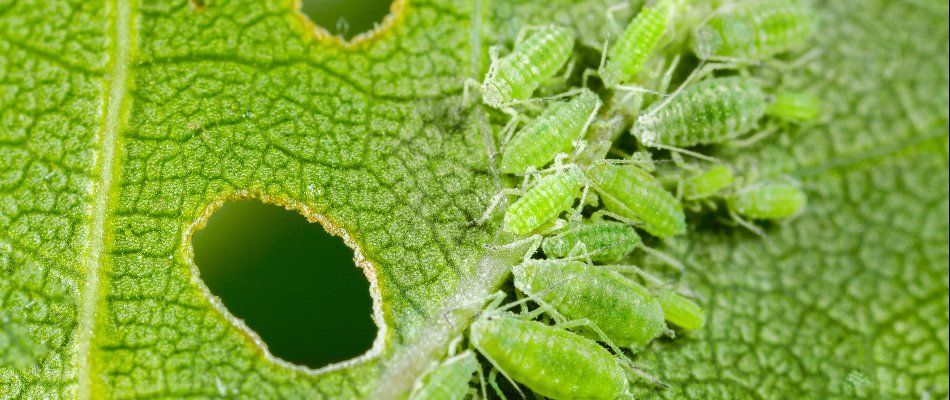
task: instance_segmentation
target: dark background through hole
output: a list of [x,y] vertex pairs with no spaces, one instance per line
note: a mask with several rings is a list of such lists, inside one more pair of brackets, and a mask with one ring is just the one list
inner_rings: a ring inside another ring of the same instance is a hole
[[229,202],[213,213],[206,227],[192,236],[195,259],[203,281],[215,295],[219,296],[229,311],[258,333],[274,355],[286,361],[315,368],[359,356],[371,348],[377,329],[371,318],[372,304],[367,279],[353,261],[353,252],[341,239],[326,232],[319,223],[310,223],[300,213],[254,200]]
[[[348,40],[358,34],[371,30],[376,23],[380,23],[389,12],[393,0],[302,0],[301,11],[313,22],[333,34],[341,35]],[[346,21],[348,28],[344,32],[344,24],[340,23],[341,19]]]

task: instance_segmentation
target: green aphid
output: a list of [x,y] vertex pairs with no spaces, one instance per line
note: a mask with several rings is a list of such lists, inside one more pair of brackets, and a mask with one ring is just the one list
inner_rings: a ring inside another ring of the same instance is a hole
[[625,369],[620,360],[595,341],[560,328],[535,321],[521,319],[513,315],[493,313],[478,319],[470,327],[470,342],[492,364],[507,377],[524,385],[541,396],[553,399],[613,399],[628,395],[628,382]]
[[669,0],[661,0],[651,7],[644,7],[629,24],[623,33],[610,49],[607,54],[607,61],[599,72],[606,87],[613,87],[632,80],[643,67],[648,58],[653,54],[667,28],[670,23],[675,12],[674,2]]
[[798,92],[781,92],[772,99],[767,108],[766,113],[773,117],[784,121],[795,122],[806,122],[815,120],[819,117],[821,105],[820,99],[816,96]]
[[592,188],[597,192],[606,209],[620,217],[632,222],[658,238],[667,238],[685,233],[686,229],[685,216],[680,202],[671,194],[649,173],[631,164],[619,165],[604,161],[596,164],[588,168],[586,175]]
[[727,206],[730,211],[740,216],[755,219],[766,219],[775,220],[791,217],[799,213],[806,206],[806,195],[797,185],[786,183],[760,183],[741,188],[727,198]]
[[685,330],[694,330],[702,328],[705,324],[706,317],[703,308],[690,299],[681,294],[669,289],[662,289],[658,291],[658,299],[663,311],[664,316],[666,321],[679,327]]
[[779,54],[804,49],[815,29],[815,13],[806,0],[756,0],[728,4],[719,9],[701,26],[694,31],[691,45],[694,53],[701,59],[716,59],[763,60]]
[[544,239],[542,246],[545,255],[550,258],[564,258],[572,256],[588,255],[593,262],[604,263],[611,263],[619,261],[642,244],[642,239],[633,227],[623,223],[606,221],[583,223],[572,226],[565,232]]
[[526,235],[558,217],[561,213],[572,206],[580,191],[586,184],[586,177],[578,166],[570,166],[565,170],[561,170],[541,178],[514,203],[506,210],[503,220],[503,229],[507,232],[519,235]]
[[483,101],[488,105],[495,108],[503,108],[514,102],[529,99],[537,88],[545,81],[553,77],[564,65],[572,54],[575,38],[572,30],[555,26],[547,26],[532,29],[525,38],[517,43],[511,53],[493,61],[481,87]]
[[446,360],[427,373],[424,377],[417,382],[409,398],[413,400],[461,400],[471,391],[469,384],[479,365],[474,353],[470,351],[465,351]]
[[601,99],[592,91],[584,89],[570,101],[556,103],[550,106],[514,136],[509,142],[505,144],[499,169],[504,173],[513,174],[524,173],[530,166],[539,169],[554,160],[557,154],[570,151],[574,146],[576,141],[582,138],[587,127],[594,118],[601,105]]
[[658,148],[681,147],[721,143],[746,133],[758,126],[758,121],[765,115],[767,107],[767,97],[765,93],[754,79],[733,76],[729,77],[707,79],[688,86],[669,98],[653,106],[639,117],[631,132],[645,146]]
[[713,167],[686,178],[683,182],[683,193],[686,200],[698,200],[708,198],[718,194],[727,188],[731,187],[735,182],[735,178],[732,171],[726,165],[720,164]]
[[[542,302],[551,306],[558,312],[571,319],[587,319],[603,333],[614,345],[631,348],[635,351],[641,350],[654,339],[668,331],[661,306],[651,291],[613,271],[595,268],[578,261],[556,260],[529,260],[513,268],[514,285],[526,295],[538,296]],[[598,332],[582,328],[581,332],[586,336],[600,340]]]

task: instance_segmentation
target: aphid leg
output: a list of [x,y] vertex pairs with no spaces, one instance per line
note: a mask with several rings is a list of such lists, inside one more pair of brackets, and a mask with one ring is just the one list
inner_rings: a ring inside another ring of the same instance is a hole
[[645,88],[645,87],[633,85],[615,85],[612,89],[623,91],[643,93],[647,93],[663,97],[669,96],[669,94],[658,91]]
[[598,210],[592,214],[590,219],[600,221],[605,217],[609,217],[618,221],[623,222],[629,225],[634,226],[641,226],[645,225],[643,222],[623,217],[615,213],[605,210]]
[[[487,392],[485,382],[485,378],[483,369],[481,363],[476,363],[477,365],[476,372],[479,382],[480,389],[482,397],[482,399],[487,399]],[[471,398],[475,398],[474,396]]]
[[658,91],[663,92],[667,91],[672,80],[672,78],[680,59],[680,55],[676,55],[670,63],[669,67],[667,69],[664,73],[661,79],[659,84]]
[[653,143],[648,146],[655,148],[666,150],[683,154],[689,155],[693,157],[712,162],[719,162],[719,160],[713,157],[709,156],[696,152],[684,149],[678,147],[665,145],[656,143]]
[[628,275],[635,275],[639,276],[649,283],[652,286],[667,286],[669,283],[634,265],[620,264],[610,264],[606,265],[598,266],[598,268],[604,268]]
[[[583,257],[583,258],[589,266],[594,266],[593,262],[590,256],[592,253],[588,251],[585,243],[578,241],[572,248],[568,253],[569,256],[576,257]],[[596,253],[603,252],[605,249],[598,249]]]
[[505,249],[518,248],[527,244],[529,245],[523,257],[523,261],[530,260],[540,247],[542,240],[542,236],[536,234],[523,239],[522,239],[500,246],[486,246],[487,248],[496,249]]
[[[589,68],[585,69],[582,82],[584,88],[588,87],[588,78],[592,75],[603,76],[603,69],[606,62],[606,58],[608,50],[609,44],[609,32],[608,32],[603,45],[601,57],[599,65],[596,70]],[[608,20],[612,21],[612,17],[608,14]],[[623,3],[624,7],[627,4]],[[608,13],[611,11],[608,8]],[[614,5],[611,9],[615,7]]]
[[656,249],[645,246],[640,247],[647,253],[659,259],[674,269],[681,273],[685,272],[685,268],[682,263],[677,260],[673,257],[667,254]]
[[744,219],[733,211],[730,211],[729,214],[731,219],[738,224],[743,227],[749,230],[753,233],[763,238],[763,239],[767,239],[767,235],[765,233],[761,228],[750,222]]
[[479,93],[482,83],[472,78],[468,78],[464,81],[463,88],[463,100],[464,104],[471,104],[471,99],[469,98],[470,94],[470,91],[474,91],[475,93]]
[[776,131],[776,127],[774,125],[767,128],[744,139],[734,141],[729,144],[736,148],[743,148],[751,146],[774,133]]
[[670,387],[669,385],[661,381],[656,377],[645,372],[634,365],[631,361],[627,360],[624,364],[627,368],[625,368],[630,375],[628,375],[628,378],[637,378],[645,381],[657,387],[665,389]]
[[589,184],[585,184],[583,188],[582,193],[580,200],[576,209],[571,217],[572,221],[580,221],[583,217],[582,212],[584,207],[585,207],[590,186]]
[[[499,371],[499,367],[495,366],[492,361],[493,367],[488,378],[488,382],[495,392],[497,396],[503,400],[507,400],[507,398],[501,390],[497,383],[497,375]],[[515,387],[520,393],[520,389],[519,389],[517,384],[502,371],[501,370],[502,375],[506,377]],[[524,394],[521,392],[522,398],[524,398]]]
[[508,188],[501,191],[493,197],[489,207],[488,207],[480,218],[474,222],[474,225],[481,225],[491,217],[492,212],[497,206],[500,202],[505,196],[514,195],[519,195],[523,194],[523,190]]

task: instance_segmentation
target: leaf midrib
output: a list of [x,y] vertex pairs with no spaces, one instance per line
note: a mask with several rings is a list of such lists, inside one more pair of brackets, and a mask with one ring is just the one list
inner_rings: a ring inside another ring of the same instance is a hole
[[128,105],[127,90],[130,78],[131,54],[134,41],[136,37],[133,24],[134,0],[111,0],[109,4],[109,38],[112,44],[109,50],[110,64],[109,71],[103,81],[103,108],[105,112],[100,122],[99,140],[100,156],[97,163],[98,178],[93,187],[94,194],[90,212],[91,221],[82,264],[86,270],[80,311],[76,353],[77,359],[77,397],[82,400],[91,398],[94,374],[91,362],[97,315],[102,297],[102,284],[100,275],[107,261],[103,256],[107,234],[109,209],[116,191],[115,183],[119,170],[117,163],[119,148],[118,136],[126,121]]

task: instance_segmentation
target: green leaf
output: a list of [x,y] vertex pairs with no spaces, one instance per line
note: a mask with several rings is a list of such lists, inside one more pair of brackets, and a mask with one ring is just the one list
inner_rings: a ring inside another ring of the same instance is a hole
[[[518,252],[486,252],[483,246],[512,240],[495,233],[494,223],[472,226],[500,185],[489,160],[487,114],[463,101],[464,81],[485,68],[487,46],[513,37],[520,26],[556,21],[577,27],[584,43],[597,48],[607,1],[497,2],[430,0],[399,2],[379,31],[348,45],[319,33],[295,11],[293,1],[111,1],[106,3],[58,0],[38,2],[0,0],[0,380],[2,397],[347,397],[390,396],[408,389],[430,362],[442,356],[450,338],[464,331],[464,315],[446,323],[443,314],[495,290]],[[804,180],[810,200],[804,215],[772,230],[764,241],[745,232],[699,227],[667,247],[687,264],[686,282],[699,294],[710,315],[704,332],[655,344],[635,362],[672,386],[646,395],[674,398],[947,398],[948,314],[948,8],[941,1],[857,1],[820,3],[819,55],[800,69],[783,73],[783,85],[821,94],[828,123],[786,135],[734,156],[737,164],[765,176],[789,174]],[[259,340],[208,294],[193,270],[189,235],[222,200],[250,196],[297,209],[337,232],[359,251],[358,261],[374,283],[378,322],[383,326],[375,348],[363,359],[315,372],[270,358]]]

